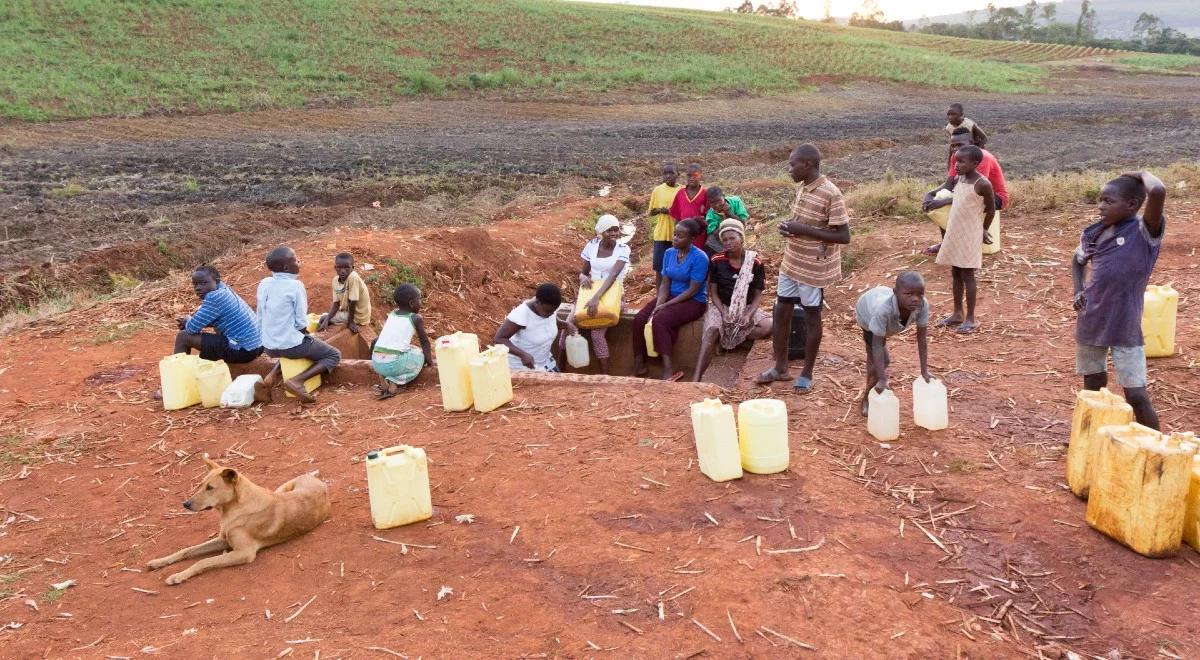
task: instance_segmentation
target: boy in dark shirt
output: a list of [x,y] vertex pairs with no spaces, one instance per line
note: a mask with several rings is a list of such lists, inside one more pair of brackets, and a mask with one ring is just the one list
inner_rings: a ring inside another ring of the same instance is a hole
[[[1076,332],[1077,349],[1076,372],[1084,377],[1083,389],[1096,390],[1107,385],[1107,355],[1111,352],[1117,380],[1134,412],[1138,424],[1159,429],[1159,421],[1148,395],[1146,362],[1141,324],[1145,290],[1159,253],[1165,229],[1164,207],[1166,188],[1158,178],[1147,172],[1125,174],[1107,183],[1101,190],[1099,198],[1099,220],[1084,230],[1073,260],[1074,308],[1078,313]],[[1137,215],[1145,201],[1144,214]]]

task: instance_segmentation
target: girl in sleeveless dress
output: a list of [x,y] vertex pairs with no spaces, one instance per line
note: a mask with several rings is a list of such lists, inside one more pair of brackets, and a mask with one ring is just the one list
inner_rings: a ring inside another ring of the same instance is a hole
[[994,191],[990,182],[976,171],[983,157],[982,151],[976,146],[968,145],[958,149],[955,155],[958,177],[952,190],[953,198],[946,234],[936,259],[937,264],[951,267],[954,304],[953,314],[938,321],[936,327],[957,326],[957,334],[968,334],[976,329],[975,311],[977,288],[975,272],[982,264],[981,250],[984,243],[990,243],[987,233],[995,215]]
[[[391,398],[400,392],[401,388],[417,380],[424,366],[433,366],[431,343],[425,329],[423,320],[419,313],[421,306],[421,290],[411,284],[403,284],[395,289],[393,297],[396,307],[389,315],[372,349],[372,368],[383,380],[379,400]],[[415,335],[421,345],[419,350],[412,342]]]

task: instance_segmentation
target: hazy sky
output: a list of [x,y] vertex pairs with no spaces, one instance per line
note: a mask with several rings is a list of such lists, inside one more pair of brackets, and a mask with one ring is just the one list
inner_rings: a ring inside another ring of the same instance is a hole
[[[914,20],[922,17],[962,12],[974,9],[982,10],[990,0],[960,0],[953,2],[942,0],[876,0],[878,5],[889,20]],[[619,2],[625,4],[650,5],[667,7],[718,10],[735,5],[740,4],[741,0],[588,0],[595,2]],[[824,13],[824,0],[797,0],[801,16],[808,18],[820,18]],[[831,9],[834,16],[845,17],[858,10],[862,4],[862,0],[831,0]],[[999,7],[1025,4],[1024,0],[992,0]],[[757,5],[763,0],[752,0]]]

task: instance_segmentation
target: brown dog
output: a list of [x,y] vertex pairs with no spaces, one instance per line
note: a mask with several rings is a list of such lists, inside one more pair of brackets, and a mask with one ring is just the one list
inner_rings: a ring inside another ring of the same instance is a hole
[[192,511],[215,509],[220,513],[220,531],[218,536],[198,545],[183,549],[171,555],[148,562],[148,569],[155,570],[189,558],[219,552],[223,554],[200,560],[185,570],[171,575],[165,580],[168,585],[178,584],[207,570],[253,562],[259,550],[310,532],[328,517],[330,507],[327,486],[312,474],[301,475],[285,483],[273,492],[255,484],[232,468],[223,468],[205,455],[203,459],[210,470],[196,492],[183,506]]

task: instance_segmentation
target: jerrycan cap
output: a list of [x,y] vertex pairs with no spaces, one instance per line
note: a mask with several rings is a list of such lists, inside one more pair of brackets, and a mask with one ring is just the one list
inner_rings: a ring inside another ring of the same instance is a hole
[[374,450],[369,452],[368,452],[367,456],[368,460],[374,460],[378,458],[379,456],[379,452],[378,450]]

